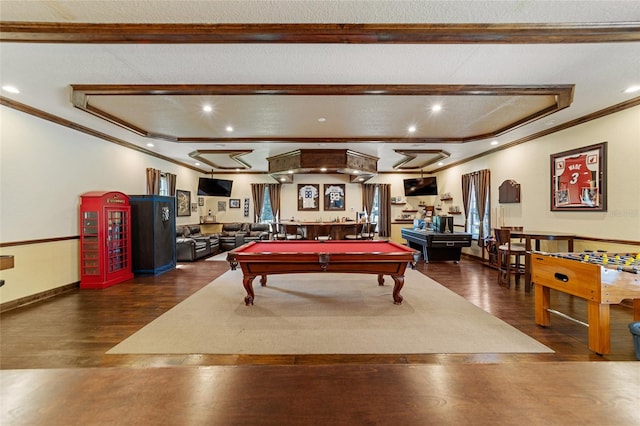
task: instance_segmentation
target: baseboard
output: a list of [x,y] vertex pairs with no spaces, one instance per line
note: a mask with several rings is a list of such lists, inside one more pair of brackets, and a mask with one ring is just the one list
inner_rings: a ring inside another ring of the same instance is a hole
[[78,282],[73,283],[42,292],[31,295],[11,301],[0,304],[0,313],[1,313],[33,303],[41,301],[58,295],[67,292],[78,289],[80,283]]

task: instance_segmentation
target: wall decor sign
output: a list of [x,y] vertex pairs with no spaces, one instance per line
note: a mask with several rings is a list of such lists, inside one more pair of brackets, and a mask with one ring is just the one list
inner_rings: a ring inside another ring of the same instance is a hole
[[190,191],[176,190],[176,206],[177,216],[190,216],[191,214],[190,208],[191,202]]
[[345,211],[345,184],[324,184],[324,211]]
[[606,184],[606,160],[607,142],[601,143],[550,155],[551,183],[550,203],[552,211],[606,211],[607,207]]
[[319,184],[298,184],[298,210],[311,211],[319,211]]
[[250,200],[248,197],[244,199],[244,209],[243,214],[244,212],[244,217],[249,217],[249,212]]

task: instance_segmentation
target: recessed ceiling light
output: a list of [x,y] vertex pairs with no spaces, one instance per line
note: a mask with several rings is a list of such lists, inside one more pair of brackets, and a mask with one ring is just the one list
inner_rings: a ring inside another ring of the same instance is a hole
[[233,132],[233,130],[234,130],[232,126],[228,126],[224,129],[228,132]]
[[327,170],[327,168],[323,167],[320,169],[322,172],[326,172]]
[[441,162],[436,163],[439,165],[437,166],[441,166],[445,163]]
[[497,140],[493,140],[491,143],[491,145],[498,145],[499,143],[499,141]]
[[1,86],[3,90],[8,92],[11,93],[18,94],[21,92],[16,87],[8,85]]
[[639,91],[640,91],[640,85],[634,85],[636,86],[631,86],[627,88],[624,92],[625,93],[633,93]]
[[320,117],[316,120],[321,123],[327,122],[325,121],[328,120],[324,117]]
[[282,182],[286,181],[286,178],[285,177],[281,177],[280,180],[280,181],[284,181]]
[[289,174],[293,174],[294,173],[293,170],[289,170],[288,172]]
[[195,166],[200,166],[200,164],[201,163],[197,162],[193,164],[195,164]]
[[147,143],[146,146],[149,147],[154,147],[154,144],[152,143]]
[[440,104],[436,104],[434,105],[433,105],[431,109],[432,109],[433,112],[436,112],[441,111],[442,107]]
[[204,105],[202,108],[203,111],[206,112],[211,112],[213,110],[212,106],[208,105]]
[[409,133],[414,133],[416,131],[416,127],[412,125],[412,126],[409,127],[408,130]]

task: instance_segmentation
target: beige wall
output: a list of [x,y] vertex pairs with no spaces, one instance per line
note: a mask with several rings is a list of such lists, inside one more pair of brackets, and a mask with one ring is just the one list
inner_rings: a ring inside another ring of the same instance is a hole
[[[640,241],[640,148],[640,106],[607,117],[493,154],[438,174],[439,192],[450,192],[454,198],[451,205],[461,205],[460,174],[486,168],[492,171],[491,198],[492,206],[497,206],[497,189],[502,180],[513,179],[522,184],[522,204],[504,206],[505,224],[524,226],[531,229],[572,232],[594,238]],[[197,172],[57,125],[2,106],[0,110],[1,131],[0,148],[0,243],[78,236],[78,207],[80,194],[92,190],[116,190],[131,194],[142,194],[146,192],[145,169],[151,167],[177,174],[177,189],[191,191],[192,202],[197,202]],[[608,140],[608,212],[549,212],[549,154],[555,153]],[[0,290],[0,304],[79,281],[77,239],[57,242],[1,248],[0,254],[14,254],[16,267],[0,272],[6,283]],[[350,184],[344,175],[301,175],[295,177],[295,184],[284,185],[281,217],[304,220],[331,219],[335,216],[355,217],[355,212],[361,210],[361,187],[357,184]],[[346,183],[346,212],[298,212],[297,207],[297,183]],[[244,217],[242,209],[228,209],[228,198],[205,197],[206,205],[192,216],[177,218],[177,224],[197,223],[199,215],[211,208],[221,222],[253,221],[253,204],[248,218]],[[234,184],[231,198],[250,198],[250,183],[274,181],[267,175],[233,175]],[[402,175],[381,174],[368,182],[391,183],[393,196],[403,196]],[[407,200],[413,208],[422,200],[429,204],[438,204],[438,197],[415,197]],[[227,211],[218,213],[216,201],[227,201]],[[397,217],[404,206],[392,206],[392,216]],[[462,226],[464,218],[460,215],[455,217],[455,223]]]
[[[491,199],[492,213],[502,213],[501,218],[492,218],[492,225],[521,225],[528,229],[574,233],[591,238],[640,241],[640,159],[640,106],[609,116],[495,153],[444,171],[437,174],[440,194],[447,192],[453,196],[453,201],[442,202],[436,197],[408,198],[409,203],[416,205],[418,201],[424,200],[429,204],[441,205],[445,213],[450,206],[462,206],[461,175],[482,169],[491,169]],[[550,154],[607,141],[607,178],[608,212],[550,212]],[[498,199],[498,187],[503,181],[511,178],[521,184],[521,204],[499,204]],[[595,242],[583,242],[576,245],[576,249],[608,249],[639,250],[635,245],[613,245]],[[386,182],[392,184],[392,195],[402,195],[402,175],[380,175],[369,182]],[[554,243],[546,243],[543,248],[551,251],[566,249]],[[464,226],[464,215],[455,215],[454,220],[455,225]],[[476,247],[466,251],[480,256],[480,252]],[[393,215],[403,207],[392,207]]]
[[79,247],[77,239],[46,243],[25,245],[0,249],[0,254],[10,254],[14,256],[14,268],[0,271],[0,276],[6,283],[0,290],[1,299],[2,303],[19,299],[34,294],[45,292],[61,286],[79,281]]
[[[74,237],[78,235],[78,219],[79,197],[84,192],[95,190],[115,190],[130,194],[146,194],[146,167],[152,167],[177,174],[177,187],[195,192],[198,174],[191,170],[117,145],[2,106],[0,110],[0,161],[0,243]],[[0,271],[0,278],[5,280],[5,285],[0,288],[0,304],[63,286],[79,281],[78,258],[78,239],[61,242],[4,247],[0,249],[0,254],[11,254],[15,256],[15,268]],[[179,218],[178,223],[190,223],[191,218]]]
[[[509,226],[523,226],[527,229],[573,233],[591,238],[640,241],[640,149],[640,106],[627,110],[526,143],[478,159],[447,170],[438,175],[440,191],[451,192],[455,200],[461,199],[460,175],[482,169],[491,169],[491,207],[503,209],[504,219],[502,224]],[[550,212],[550,155],[556,153],[608,141],[607,178],[608,212]],[[511,178],[521,184],[521,204],[498,204],[498,187],[503,181]],[[607,247],[604,243],[585,243],[583,247]],[[548,249],[553,250],[556,246],[550,245]],[[623,246],[632,250],[634,246]],[[577,245],[576,250],[583,248]]]

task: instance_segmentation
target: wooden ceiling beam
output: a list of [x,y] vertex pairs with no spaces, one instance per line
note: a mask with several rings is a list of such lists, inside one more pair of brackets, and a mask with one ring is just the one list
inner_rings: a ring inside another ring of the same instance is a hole
[[68,23],[46,22],[8,22],[0,22],[0,42],[58,43],[156,43],[160,44],[189,43],[257,43],[272,44],[276,43],[389,44],[542,44],[635,42],[640,41],[640,22],[591,23],[479,24],[280,24],[207,24],[189,23],[185,24],[151,23]]

